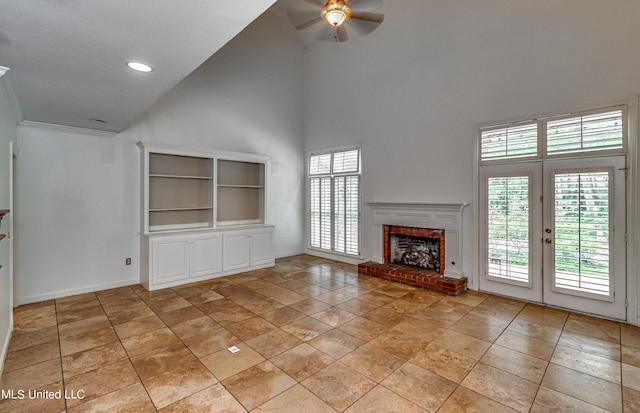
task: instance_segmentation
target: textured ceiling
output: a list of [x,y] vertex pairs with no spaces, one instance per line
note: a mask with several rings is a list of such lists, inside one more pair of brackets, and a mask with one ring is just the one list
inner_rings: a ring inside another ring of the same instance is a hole
[[[134,0],[0,0],[0,66],[11,68],[12,78],[25,120],[110,131],[120,131],[155,102],[159,98],[211,56],[273,4],[275,0],[229,1],[215,0]],[[126,67],[125,62],[138,59],[152,66],[154,70],[147,74],[136,73]],[[102,119],[105,123],[96,122],[91,119]]]

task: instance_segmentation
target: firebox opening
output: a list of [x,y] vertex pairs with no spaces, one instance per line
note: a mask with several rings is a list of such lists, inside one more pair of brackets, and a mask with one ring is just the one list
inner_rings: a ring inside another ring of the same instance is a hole
[[435,238],[408,236],[393,234],[389,234],[390,253],[389,258],[390,262],[434,271],[439,273],[441,269],[440,258],[440,240]]

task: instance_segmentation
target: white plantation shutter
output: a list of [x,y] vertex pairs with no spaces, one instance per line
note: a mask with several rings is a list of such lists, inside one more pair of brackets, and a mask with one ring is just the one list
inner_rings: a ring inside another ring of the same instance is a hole
[[360,167],[360,149],[351,149],[344,151],[338,151],[310,156],[309,162],[310,214],[310,247],[352,255],[359,255],[359,189]]
[[[488,127],[480,130],[480,164],[520,161],[535,159],[552,158],[580,155],[591,155],[605,153],[621,153],[626,151],[626,106],[621,106],[592,111],[551,117],[523,122],[505,126]],[[547,148],[543,152],[538,148]]]
[[538,155],[538,123],[530,123],[532,124],[517,125],[501,128],[482,131],[480,144],[481,152],[481,161],[491,161],[509,159],[535,157]]
[[621,108],[613,111],[601,112],[547,121],[547,155],[560,155],[584,152],[591,153],[595,151],[619,151],[624,150],[624,141],[625,135],[623,125],[624,112]]

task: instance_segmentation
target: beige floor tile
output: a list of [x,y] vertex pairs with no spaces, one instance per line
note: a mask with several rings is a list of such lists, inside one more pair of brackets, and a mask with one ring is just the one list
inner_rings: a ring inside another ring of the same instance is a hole
[[[40,392],[55,392],[59,392],[63,395],[64,389],[62,381],[49,384],[41,388],[19,389],[14,389],[13,395],[6,395],[0,399],[0,413],[34,412],[41,413],[56,413],[65,412],[65,402],[64,398],[38,398],[33,396],[29,397],[29,390],[32,390],[32,395],[36,395]],[[23,397],[18,392],[18,390],[24,390]],[[5,390],[4,384],[1,389]]]
[[210,317],[206,315],[188,320],[175,324],[170,327],[173,332],[181,339],[185,339],[202,335],[206,335],[217,330],[221,329],[221,325],[219,324]]
[[34,364],[38,364],[53,359],[60,358],[60,349],[58,339],[47,343],[39,344],[19,350],[10,351],[6,354],[6,358],[4,362],[4,371],[8,372],[29,366]]
[[528,412],[532,405],[538,388],[537,384],[514,375],[482,363],[478,363],[463,381],[462,386],[478,393],[520,412]]
[[85,398],[67,400],[67,406],[70,407],[87,402],[91,400],[133,384],[139,382],[138,376],[130,361],[125,359],[98,369],[69,378],[64,381],[66,391],[75,393],[76,394],[83,393]]
[[409,360],[410,363],[437,374],[456,383],[460,383],[471,370],[477,361],[473,359],[434,344],[430,344]]
[[262,335],[258,336],[246,341],[246,343],[263,356],[268,359],[273,357],[302,343],[301,340],[281,329],[277,329]]
[[506,330],[495,342],[495,344],[530,355],[539,359],[550,360],[553,354],[555,348],[554,344],[547,341],[541,340],[509,330]]
[[369,342],[371,344],[399,357],[406,360],[414,356],[419,351],[425,347],[428,343],[413,336],[395,329],[390,329]]
[[470,306],[475,307],[480,304],[490,296],[489,294],[471,290],[467,290],[465,293],[454,297],[449,297],[450,300],[464,304]]
[[370,341],[381,334],[389,328],[381,324],[362,317],[359,317],[336,328],[365,341]]
[[99,315],[99,316],[73,322],[58,326],[58,329],[60,338],[66,338],[93,331],[111,328],[111,323],[106,315]]
[[427,411],[413,403],[382,386],[378,385],[345,411],[348,413],[377,413],[381,412],[390,413],[426,413]]
[[118,341],[118,337],[112,327],[102,329],[83,333],[71,337],[61,338],[60,342],[61,354],[63,356],[90,349],[113,342]]
[[494,342],[500,335],[503,331],[503,328],[472,319],[465,316],[452,325],[449,329],[489,342]]
[[430,323],[413,317],[408,317],[402,322],[394,327],[394,329],[411,335],[428,343],[432,341],[447,330],[446,329],[434,326]]
[[[301,288],[294,290],[299,293],[313,298],[327,293],[331,291],[331,290],[315,285],[306,285]],[[288,284],[284,284],[287,285],[288,287]]]
[[281,327],[308,316],[289,307],[283,307],[260,315],[261,317],[271,323],[278,327]]
[[162,328],[166,327],[163,321],[155,315],[138,319],[114,326],[114,328],[120,339],[125,339],[132,336],[138,335]]
[[622,367],[622,383],[624,387],[631,388],[635,390],[640,391],[640,368],[632,365],[624,364],[623,362]]
[[614,343],[621,343],[621,327],[620,323],[572,313],[569,317],[565,325],[565,331],[576,333]]
[[146,380],[161,373],[181,367],[196,360],[196,358],[183,343],[178,342],[172,345],[154,350],[131,358],[132,363],[141,380]]
[[625,387],[623,387],[623,404],[624,412],[640,412],[640,391]]
[[323,333],[332,329],[329,325],[323,323],[311,317],[306,317],[306,318],[295,321],[280,328],[295,336],[302,341],[308,341],[322,334]]
[[56,313],[56,308],[52,301],[45,303],[37,303],[19,307],[14,310],[14,330],[24,330],[39,329],[58,325],[57,324]]
[[181,367],[158,374],[142,382],[157,409],[161,409],[210,386],[217,382],[216,378],[197,360],[186,364]]
[[54,383],[62,381],[62,373],[60,359],[55,359],[33,365],[9,372],[3,372],[0,386],[4,389],[24,390],[40,388]]
[[195,336],[193,336],[183,339],[184,344],[196,355],[194,356],[201,358],[205,356],[240,343],[240,339],[232,334],[224,328],[220,328],[215,330]]
[[333,358],[311,346],[305,343],[303,343],[269,360],[272,362],[286,373],[298,381],[301,381],[334,362]]
[[570,396],[613,412],[622,412],[622,406],[621,389],[620,385],[564,367],[550,363],[541,384],[546,387],[556,391]]
[[439,413],[478,413],[482,412],[493,413],[515,413],[515,410],[487,397],[461,386],[459,386],[447,400],[438,412]]
[[168,328],[162,328],[150,332],[134,336],[121,340],[123,346],[130,358],[150,351],[180,342],[177,336]]
[[555,328],[562,329],[569,315],[569,312],[548,307],[532,304],[527,304],[518,315],[517,318],[522,319]]
[[363,301],[356,298],[353,299],[340,304],[336,307],[347,311],[357,316],[361,316],[380,307],[380,305],[374,303]]
[[26,330],[14,330],[12,334],[8,351],[15,351],[52,341],[58,341],[59,337],[58,334],[58,330],[56,326],[47,327],[38,329]]
[[381,384],[388,389],[426,410],[434,413],[444,402],[456,388],[456,384],[436,374],[409,363],[406,363],[383,381]]
[[156,411],[152,402],[141,383],[134,384],[79,405],[68,410],[69,413],[110,412],[123,412],[150,413]]
[[68,379],[77,375],[97,369],[127,358],[127,354],[120,342],[116,341],[108,344],[84,351],[62,357],[62,367],[64,379]]
[[205,316],[205,313],[195,306],[190,306],[159,314],[159,318],[168,326],[170,327],[176,324],[178,324]]
[[525,379],[539,384],[541,382],[548,365],[548,361],[536,358],[532,356],[497,345],[493,345],[485,354],[480,361],[483,363],[515,375]]
[[336,359],[338,359],[353,351],[364,344],[364,341],[339,330],[332,329],[308,341],[309,344],[321,351]]
[[553,390],[543,386],[541,386],[538,392],[530,413],[563,412],[597,413],[604,413],[608,411],[562,393]]
[[375,382],[363,376],[354,370],[338,362],[336,362],[323,369],[301,382],[301,384],[333,408],[339,411],[343,411],[375,386]]
[[453,331],[448,330],[433,341],[432,343],[460,354],[478,361],[489,348],[492,345],[488,342]]
[[78,310],[74,309],[63,311],[58,311],[56,315],[58,324],[61,325],[94,317],[106,315],[101,304],[97,303],[97,305],[92,306],[83,308]]
[[226,349],[214,353],[201,359],[202,363],[213,373],[218,380],[223,380],[249,368],[266,360],[258,353],[242,342],[236,346],[241,350],[239,352],[233,353]]
[[621,353],[621,359],[622,363],[628,364],[633,366],[640,367],[640,349],[638,349],[631,347],[622,346]]
[[404,360],[390,353],[370,344],[366,344],[340,359],[341,363],[350,367],[367,377],[377,382],[380,382],[404,364]]
[[295,303],[301,301],[308,299],[308,296],[297,292],[286,289],[284,289],[285,291],[279,294],[272,297],[271,298],[276,301],[284,305],[290,305]]
[[548,342],[556,344],[562,332],[561,329],[551,327],[536,323],[521,319],[516,319],[508,326],[507,330]]
[[429,307],[416,313],[412,316],[419,319],[431,323],[434,327],[443,328],[448,328],[451,326],[464,316],[463,315],[451,312],[447,312],[439,310],[434,308]]
[[512,315],[489,309],[485,308],[476,307],[464,316],[464,317],[486,323],[503,329],[507,327],[515,317]]
[[265,361],[233,376],[224,380],[222,383],[229,392],[248,410],[252,410],[278,395],[288,389],[296,385],[296,381],[274,365],[270,361]]
[[392,302],[397,298],[375,291],[373,291],[366,294],[364,294],[358,297],[358,300],[366,302],[375,305],[379,306],[383,306]]
[[309,299],[302,300],[290,305],[290,307],[298,311],[307,315],[312,315],[319,312],[332,307],[328,304],[318,300],[311,298],[307,298]]
[[622,345],[633,348],[640,349],[640,327],[636,326],[626,325],[621,325],[621,339]]
[[464,304],[449,297],[446,297],[439,300],[435,303],[430,306],[430,308],[446,313],[450,313],[458,315],[463,316],[470,312],[475,307],[468,305]]
[[311,316],[312,317],[334,328],[338,326],[346,323],[356,318],[356,315],[345,310],[340,309],[336,307],[332,307],[322,311]]
[[317,413],[335,413],[335,410],[301,385],[297,384],[289,389],[253,410],[252,412],[258,413],[262,412],[267,413],[287,413],[294,412]]
[[367,319],[383,325],[389,328],[393,327],[402,322],[406,319],[406,315],[386,306],[382,306],[362,316]]
[[621,346],[620,344],[598,339],[567,331],[564,330],[558,342],[559,345],[576,349],[581,351],[613,360],[620,361],[621,357]]
[[575,349],[558,345],[551,360],[552,363],[613,382],[617,383],[621,383],[621,366],[620,362],[588,353]]

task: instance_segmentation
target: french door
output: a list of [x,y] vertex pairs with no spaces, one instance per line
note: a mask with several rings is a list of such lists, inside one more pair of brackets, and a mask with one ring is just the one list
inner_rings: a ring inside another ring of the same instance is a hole
[[494,166],[480,167],[481,237],[480,259],[481,267],[480,290],[621,320],[626,319],[625,300],[626,296],[625,279],[626,246],[625,240],[625,156],[602,157],[536,161]]

